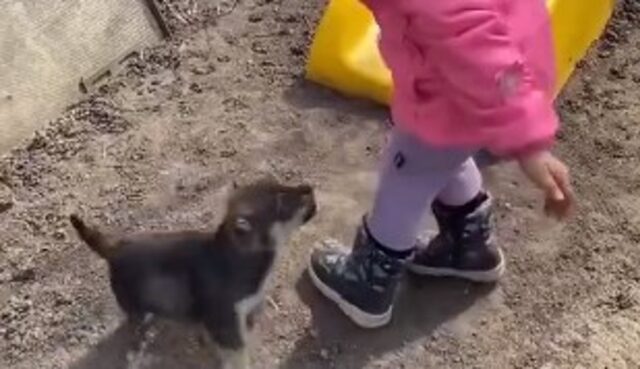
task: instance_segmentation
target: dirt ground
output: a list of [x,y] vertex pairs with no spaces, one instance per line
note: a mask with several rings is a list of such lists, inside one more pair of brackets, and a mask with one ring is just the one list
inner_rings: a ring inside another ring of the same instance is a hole
[[252,354],[257,369],[464,368],[640,368],[640,5],[636,0],[623,2],[602,43],[582,65],[558,103],[564,123],[558,151],[571,165],[580,202],[579,215],[564,226],[541,217],[539,197],[510,165],[494,168],[487,177],[498,200],[498,237],[507,252],[510,270],[502,282],[492,288],[456,281],[406,279],[392,326],[378,331],[362,331],[354,327],[312,289],[303,270],[311,249],[327,236],[349,241],[359,217],[365,211],[375,180],[375,163],[386,128],[386,111],[367,103],[349,100],[305,82],[301,77],[308,43],[324,2],[317,0],[249,0],[213,5],[207,0],[163,1],[173,39],[143,54],[97,93],[76,105],[1,161],[0,209],[0,368],[138,369],[215,368],[213,355],[199,344],[193,329],[161,321],[137,348],[119,326],[123,319],[109,290],[105,264],[78,242],[65,217],[76,211],[98,222],[129,230],[214,227],[220,216],[225,195],[232,180],[249,181],[268,171],[291,182],[308,181],[317,186],[321,214],[292,240],[287,256],[279,266],[265,314],[261,317]]

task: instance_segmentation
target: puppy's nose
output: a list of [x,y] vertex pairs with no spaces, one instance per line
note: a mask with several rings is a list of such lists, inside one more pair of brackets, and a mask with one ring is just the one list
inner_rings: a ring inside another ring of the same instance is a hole
[[299,190],[303,197],[307,202],[312,202],[314,199],[314,192],[312,186],[308,185],[301,185],[300,187],[299,185]]
[[303,194],[307,195],[311,195],[313,194],[313,190],[312,186],[305,184],[300,186],[299,185],[299,189]]
[[315,211],[316,204],[315,199],[313,188],[309,185],[301,185],[299,188],[302,194],[302,198],[305,203],[311,208]]
[[314,217],[317,212],[317,206],[314,195],[312,186],[304,185],[299,188],[302,192],[302,198],[306,208],[306,213],[304,219],[304,223],[310,220]]

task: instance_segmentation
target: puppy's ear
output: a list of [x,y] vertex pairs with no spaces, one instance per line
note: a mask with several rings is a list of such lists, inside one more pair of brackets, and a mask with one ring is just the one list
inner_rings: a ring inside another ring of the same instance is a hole
[[278,193],[276,196],[276,210],[278,215],[287,218],[291,216],[295,213],[298,203],[295,196],[292,196],[292,194],[286,193]]

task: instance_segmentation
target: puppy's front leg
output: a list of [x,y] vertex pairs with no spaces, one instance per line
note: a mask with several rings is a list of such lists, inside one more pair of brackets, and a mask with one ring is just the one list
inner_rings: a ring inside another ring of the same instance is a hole
[[246,330],[245,334],[248,334],[248,331],[252,331],[255,326],[258,315],[264,310],[264,300],[263,302],[262,300],[258,302],[256,306],[251,309],[246,313],[245,324],[245,330]]
[[250,362],[246,346],[245,335],[244,321],[247,317],[240,317],[233,308],[223,311],[217,310],[205,318],[205,326],[215,344],[219,347],[223,364],[223,369],[250,369]]
[[250,365],[248,353],[246,347],[238,349],[227,349],[220,347],[223,365],[222,368],[225,369],[249,369]]

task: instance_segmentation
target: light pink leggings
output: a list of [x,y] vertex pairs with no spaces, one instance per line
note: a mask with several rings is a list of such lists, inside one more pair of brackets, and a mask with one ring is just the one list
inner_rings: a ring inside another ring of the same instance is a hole
[[473,157],[477,150],[468,150],[435,148],[394,127],[387,147],[382,159],[380,171],[380,178],[373,206],[367,220],[368,227],[374,238],[383,245],[393,250],[404,251],[413,248],[423,223],[423,219],[435,198],[447,205],[463,205],[474,198],[483,189],[482,177]]

